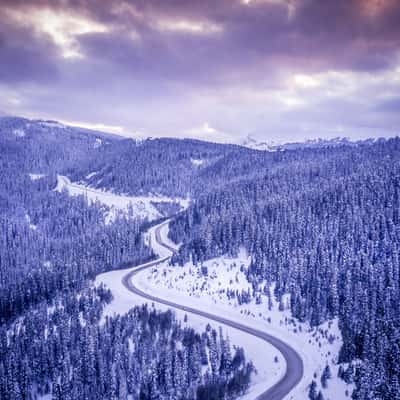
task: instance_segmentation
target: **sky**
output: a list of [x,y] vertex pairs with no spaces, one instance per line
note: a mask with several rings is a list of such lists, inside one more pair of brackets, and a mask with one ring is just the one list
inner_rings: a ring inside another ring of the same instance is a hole
[[239,142],[248,135],[263,141],[285,142],[316,138],[349,137],[355,139],[396,136],[400,133],[400,0],[139,0],[133,1],[111,0],[0,0],[0,112],[4,114],[56,120],[67,123],[135,137],[158,136],[190,137],[222,142]]

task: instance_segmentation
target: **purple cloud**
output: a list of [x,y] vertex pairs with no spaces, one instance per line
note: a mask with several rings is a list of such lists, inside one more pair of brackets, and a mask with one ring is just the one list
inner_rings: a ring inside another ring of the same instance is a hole
[[[0,102],[0,107],[9,112],[69,120],[122,126],[128,131],[144,131],[154,135],[184,135],[206,125],[233,138],[252,132],[260,136],[283,137],[290,140],[291,136],[327,134],[343,129],[345,135],[371,133],[359,116],[362,109],[374,109],[377,116],[371,126],[381,125],[383,133],[393,134],[393,122],[386,128],[384,114],[387,107],[379,108],[383,98],[396,95],[397,88],[387,77],[398,73],[400,40],[400,2],[393,0],[337,0],[333,2],[321,2],[317,0],[255,0],[247,2],[226,0],[215,1],[149,0],[100,2],[92,0],[50,1],[2,1],[0,16],[0,90],[18,97],[19,101],[7,102],[7,97]],[[338,116],[336,111],[339,104],[352,104],[343,115]],[[368,105],[358,101],[356,96],[371,94]],[[382,78],[378,84],[369,83],[364,74]],[[347,85],[351,90],[336,90]],[[330,72],[337,72],[333,80]]]

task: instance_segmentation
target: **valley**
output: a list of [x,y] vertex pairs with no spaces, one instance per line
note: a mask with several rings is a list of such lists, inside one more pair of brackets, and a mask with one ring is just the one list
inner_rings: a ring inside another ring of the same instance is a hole
[[[398,252],[400,144],[398,138],[349,144],[345,141],[270,152],[194,140],[168,139],[127,140],[55,124],[6,118],[0,121],[1,178],[0,217],[0,307],[1,325],[0,398],[7,400],[20,400],[21,395],[41,399],[57,398],[122,399],[287,399],[364,400],[372,390],[377,398],[383,393],[396,397],[396,385],[382,385],[395,378],[399,273]],[[378,364],[382,375],[376,380],[367,380]]]

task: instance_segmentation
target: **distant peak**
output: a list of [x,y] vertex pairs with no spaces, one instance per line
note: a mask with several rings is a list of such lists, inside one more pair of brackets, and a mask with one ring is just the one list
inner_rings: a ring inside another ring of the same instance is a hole
[[349,145],[366,144],[375,142],[383,138],[375,138],[360,140],[353,140],[347,137],[337,137],[328,139],[318,138],[304,140],[304,141],[280,143],[275,141],[257,141],[252,135],[247,135],[245,139],[241,143],[242,146],[258,150],[270,151],[287,150],[292,150],[300,148],[334,147],[344,145]]
[[242,146],[258,150],[271,151],[273,151],[277,149],[277,147],[281,145],[281,143],[274,141],[259,141],[256,139],[250,134],[248,134],[241,144]]

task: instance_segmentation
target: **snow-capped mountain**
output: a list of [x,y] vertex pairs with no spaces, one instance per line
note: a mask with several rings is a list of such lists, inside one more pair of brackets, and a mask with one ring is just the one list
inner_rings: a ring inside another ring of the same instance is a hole
[[110,133],[79,127],[67,125],[59,122],[51,120],[29,119],[20,117],[8,116],[0,116],[0,134],[8,136],[13,136],[18,138],[37,139],[39,135],[48,139],[58,140],[59,136],[64,139],[71,138],[79,139],[86,138],[93,140],[98,144],[100,139],[101,141],[120,140],[124,139],[123,137]]
[[268,151],[275,151],[278,147],[282,145],[281,143],[274,141],[259,141],[257,140],[249,134],[246,137],[240,144],[242,146],[247,147],[252,149]]
[[241,143],[240,145],[246,147],[257,150],[270,151],[295,150],[301,148],[312,148],[331,147],[335,147],[344,145],[351,146],[362,144],[371,144],[378,141],[385,139],[379,138],[360,140],[352,140],[346,137],[337,137],[330,139],[324,139],[320,138],[314,139],[309,139],[302,142],[291,142],[285,143],[274,141],[258,141],[249,134]]

